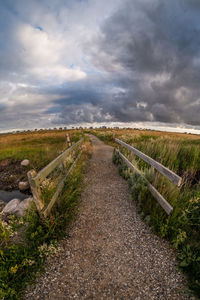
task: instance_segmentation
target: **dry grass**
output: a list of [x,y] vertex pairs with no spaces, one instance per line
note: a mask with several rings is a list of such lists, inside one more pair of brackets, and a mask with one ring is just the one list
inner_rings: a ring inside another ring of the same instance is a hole
[[66,149],[66,133],[69,133],[72,141],[76,141],[80,135],[80,131],[68,130],[69,131],[59,130],[55,131],[47,131],[35,132],[12,134],[0,135],[0,160],[10,158],[14,160],[18,160],[29,159],[31,162],[30,167],[36,169],[37,171],[42,168],[58,155],[62,151]]

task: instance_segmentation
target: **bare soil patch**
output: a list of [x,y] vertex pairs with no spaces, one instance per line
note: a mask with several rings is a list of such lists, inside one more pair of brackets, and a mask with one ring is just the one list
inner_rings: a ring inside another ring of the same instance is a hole
[[17,160],[9,159],[5,159],[0,161],[0,190],[4,190],[9,191],[18,189],[18,183],[26,178],[27,178],[27,168],[22,166],[21,165],[21,161]]

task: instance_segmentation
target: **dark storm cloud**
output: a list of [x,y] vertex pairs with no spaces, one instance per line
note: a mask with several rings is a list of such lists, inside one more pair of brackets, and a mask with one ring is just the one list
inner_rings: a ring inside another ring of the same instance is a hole
[[[110,95],[109,105],[105,100],[104,105],[109,109],[109,113],[113,118],[119,121],[151,121],[170,122],[194,124],[200,124],[200,89],[199,85],[200,75],[200,7],[197,1],[183,1],[179,0],[175,2],[171,0],[166,2],[156,1],[128,1],[111,17],[107,21],[102,28],[102,33],[91,45],[90,57],[93,63],[98,68],[105,72],[109,73],[115,83],[124,90],[124,94],[115,95]],[[145,107],[140,106],[140,102],[145,102]]]
[[1,129],[11,128],[29,126],[35,123],[41,126],[49,127],[53,124],[71,124],[89,122],[146,122],[187,123],[195,126],[200,125],[200,11],[200,4],[198,0],[178,0],[174,1],[148,0],[101,0],[76,1],[30,0],[3,0],[0,4],[0,119]]
[[106,82],[104,86],[102,81],[95,84],[94,79],[90,82],[87,78],[87,82],[84,82],[77,87],[72,85],[69,87],[68,85],[59,89],[56,88],[49,91],[50,95],[53,92],[57,97],[53,102],[53,107],[47,110],[46,113],[60,111],[59,117],[53,122],[72,124],[87,122],[99,122],[108,121],[108,113],[109,109],[106,103],[110,103],[109,98],[110,96],[108,91],[106,91]]

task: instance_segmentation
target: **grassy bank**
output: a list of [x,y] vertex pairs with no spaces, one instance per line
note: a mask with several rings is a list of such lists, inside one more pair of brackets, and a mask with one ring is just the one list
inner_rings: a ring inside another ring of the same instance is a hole
[[[60,131],[46,131],[12,134],[0,135],[0,190],[14,190],[18,189],[18,185],[20,181],[27,181],[27,171],[33,168],[37,172],[40,170],[56,157],[63,151],[67,148],[66,137],[66,133],[68,133],[72,142],[78,141],[82,135],[82,132],[73,130],[64,131],[58,130]],[[29,159],[30,163],[26,168],[21,166],[21,161],[25,159]]]
[[149,192],[143,179],[129,170],[121,160],[117,153],[114,154],[113,161],[118,165],[120,173],[128,181],[133,199],[137,202],[138,211],[143,219],[151,226],[153,230],[163,238],[168,239],[176,250],[179,261],[179,266],[188,276],[190,288],[198,295],[200,295],[200,137],[195,135],[156,132],[152,131],[124,130],[120,130],[108,131],[97,131],[94,133],[106,142],[118,147],[119,145],[114,142],[113,133],[118,138],[133,146],[156,160],[160,160],[164,166],[168,167],[183,178],[184,183],[180,190],[161,175],[157,176],[153,169],[140,159],[135,156],[131,158],[128,150],[123,149],[123,154],[132,162],[157,189],[174,208],[172,215],[168,216],[166,214]]
[[[84,170],[86,166],[88,157],[90,155],[91,147],[89,142],[85,141],[84,146],[84,150],[75,168],[66,181],[58,203],[54,208],[50,217],[45,220],[41,220],[34,205],[27,215],[24,217],[19,218],[11,217],[8,225],[5,221],[0,222],[0,299],[20,299],[25,287],[35,279],[43,269],[46,256],[54,253],[58,251],[57,247],[59,239],[60,239],[67,234],[67,229],[69,224],[76,214],[81,192],[83,188],[83,178]],[[56,136],[51,136],[51,139],[56,139]],[[37,163],[37,159],[35,159],[35,163]],[[63,137],[62,135],[58,139]]]
[[68,133],[70,137],[72,142],[78,141],[83,132],[79,131],[71,130],[64,131],[58,130],[60,131],[47,131],[33,132],[13,134],[0,135],[0,161],[4,159],[20,160],[20,161],[26,158],[30,160],[30,164],[29,168],[34,169],[37,171],[41,169],[45,166],[56,157],[60,154],[60,152],[66,150],[66,134]]

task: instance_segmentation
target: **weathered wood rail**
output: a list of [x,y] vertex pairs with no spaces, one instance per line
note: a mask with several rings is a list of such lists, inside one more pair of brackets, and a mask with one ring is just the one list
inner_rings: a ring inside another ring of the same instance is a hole
[[118,139],[115,139],[115,141],[124,147],[132,152],[139,157],[144,161],[151,165],[153,167],[159,172],[166,177],[172,182],[179,187],[181,185],[182,179],[182,178],[166,167],[164,166],[160,163],[151,158],[135,148]]
[[[80,150],[78,155],[69,169],[70,170],[65,170],[65,162],[70,154],[76,149],[82,145],[83,139],[81,139],[76,143],[66,150],[41,170],[38,173],[34,170],[29,171],[27,175],[32,192],[35,203],[40,214],[45,217],[48,216],[59,195],[63,188],[65,180],[69,175],[76,164],[81,154]],[[50,202],[45,205],[42,200],[41,184],[47,177],[55,168],[59,167],[60,165],[64,171],[64,176],[57,186],[57,188],[50,201]]]
[[[159,172],[167,178],[178,187],[180,187],[182,182],[182,178],[164,166],[160,163],[151,158],[137,149],[133,147],[118,139],[115,139],[116,142],[130,151],[136,155],[144,161],[149,164]],[[143,177],[147,184],[147,186],[149,190],[156,199],[158,202],[168,215],[172,213],[173,209],[173,208],[164,198],[156,189],[153,185],[149,183],[147,179],[144,176],[119,150],[117,150],[121,158],[129,168]]]

